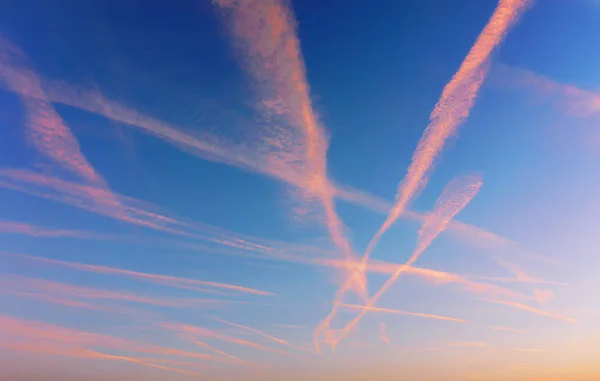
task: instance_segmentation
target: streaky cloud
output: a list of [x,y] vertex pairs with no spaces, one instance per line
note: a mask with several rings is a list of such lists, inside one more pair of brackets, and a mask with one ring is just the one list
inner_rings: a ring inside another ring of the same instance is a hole
[[18,94],[25,106],[26,114],[26,130],[27,138],[40,153],[77,177],[96,188],[104,190],[102,194],[95,192],[89,192],[89,197],[101,205],[114,203],[114,199],[105,180],[97,173],[82,153],[77,140],[47,98],[42,87],[42,82],[33,69],[29,59],[23,51],[0,34],[0,79],[12,91]]
[[590,90],[583,89],[571,84],[561,83],[543,75],[534,72],[530,70],[504,65],[495,65],[493,70],[494,84],[498,86],[516,88],[521,88],[533,93],[542,100],[554,103],[564,112],[569,115],[578,118],[587,118],[600,116],[600,93]]
[[340,307],[346,308],[352,310],[356,310],[360,311],[364,310],[368,310],[368,312],[380,313],[391,314],[406,315],[425,318],[429,319],[449,321],[460,323],[470,323],[470,321],[462,319],[449,317],[445,316],[421,313],[411,312],[393,309],[376,307],[369,307],[357,305],[345,304]]
[[[319,336],[329,325],[332,318],[345,293],[353,283],[362,283],[366,285],[366,278],[364,272],[365,266],[381,237],[406,210],[409,204],[420,192],[426,185],[435,160],[442,150],[447,140],[456,133],[458,126],[468,118],[470,110],[474,103],[479,89],[485,78],[493,50],[501,43],[509,29],[516,21],[528,3],[528,0],[500,0],[497,8],[462,63],[459,69],[451,80],[445,87],[439,100],[435,106],[430,116],[430,122],[421,138],[413,155],[411,163],[404,178],[398,188],[395,202],[383,224],[370,241],[361,261],[352,276],[336,293],[334,308],[330,314],[320,323],[315,332],[315,337]],[[316,338],[314,343],[318,346]]]
[[[234,39],[238,53],[242,58],[243,66],[257,85],[261,97],[262,109],[268,122],[264,132],[264,150],[269,162],[274,163],[275,167],[297,168],[301,185],[298,189],[305,209],[316,199],[323,209],[325,223],[329,231],[330,237],[347,261],[357,262],[350,243],[344,232],[344,226],[335,209],[334,199],[335,193],[327,174],[327,157],[328,139],[313,109],[306,74],[306,70],[301,53],[299,40],[296,35],[294,15],[287,2],[276,0],[267,1],[261,0],[213,0],[224,11],[230,31]],[[365,296],[365,284],[360,282],[352,285],[356,292]]]
[[6,252],[0,251],[0,255],[15,257],[23,260],[40,262],[72,269],[80,271],[85,271],[99,274],[119,276],[130,278],[140,281],[162,285],[177,288],[194,290],[202,292],[210,292],[211,287],[212,288],[264,296],[273,294],[269,292],[241,286],[193,279],[164,275],[146,273],[104,266],[63,261],[41,257]]
[[369,308],[373,307],[383,294],[400,276],[405,270],[407,266],[411,266],[429,246],[433,241],[445,228],[448,224],[450,220],[469,204],[478,192],[482,184],[481,178],[477,175],[472,175],[454,179],[446,186],[436,202],[434,209],[430,214],[419,231],[417,241],[416,247],[411,256],[404,266],[398,268],[394,274],[388,279],[380,289],[366,304],[364,309],[342,329],[342,332],[332,346],[334,347],[359,323],[363,316],[367,313]]
[[[122,104],[105,98],[97,89],[87,89],[60,81],[42,80],[46,95],[51,102],[63,104],[97,114],[130,127],[135,128],[139,131],[153,136],[199,158],[233,166],[271,177],[297,187],[303,187],[302,177],[294,169],[283,166],[278,167],[272,163],[267,163],[266,157],[257,146],[250,144],[240,145],[206,132],[195,134],[185,132],[183,128],[177,128]],[[514,251],[540,261],[556,263],[556,261],[525,250],[513,241],[475,226],[452,220],[447,230],[455,237],[471,245],[485,249],[500,249]],[[380,213],[388,213],[394,205],[378,197],[342,184],[330,183],[335,197]],[[422,222],[424,215],[407,210],[400,217]]]
[[504,300],[499,300],[483,298],[481,299],[488,302],[493,303],[504,305],[523,310],[539,315],[548,317],[564,321],[571,323],[575,323],[578,321],[575,319],[570,317],[554,314],[554,313],[538,309],[525,304],[512,301]]
[[215,317],[215,320],[219,322],[230,326],[235,327],[254,333],[258,335],[266,338],[274,342],[302,351],[308,352],[312,352],[310,349],[304,348],[293,344],[287,341],[271,335],[259,330],[246,326],[239,324],[233,323],[223,319]]

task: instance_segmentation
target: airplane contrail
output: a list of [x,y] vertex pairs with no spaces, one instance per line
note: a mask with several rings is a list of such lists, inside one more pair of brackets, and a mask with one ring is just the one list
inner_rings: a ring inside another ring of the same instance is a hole
[[430,214],[419,231],[416,247],[411,256],[404,266],[399,267],[396,271],[384,284],[380,289],[365,305],[365,306],[355,318],[349,322],[338,337],[332,344],[333,349],[359,322],[362,318],[375,304],[383,294],[399,277],[406,270],[407,266],[411,266],[429,246],[433,241],[445,228],[451,219],[463,209],[465,208],[478,192],[482,184],[480,177],[476,175],[463,177],[454,179],[446,186],[436,202],[434,209]]
[[182,324],[165,323],[160,325],[161,327],[168,330],[179,333],[184,338],[188,340],[194,340],[193,337],[207,337],[244,346],[263,351],[289,356],[289,353],[279,350],[274,349],[252,341],[241,339],[215,331],[210,329],[199,327]]
[[[235,144],[208,133],[196,134],[187,133],[166,123],[127,107],[122,104],[107,99],[96,89],[87,89],[61,82],[41,79],[48,100],[54,103],[59,103],[78,108],[136,128],[142,132],[156,137],[202,159],[214,161],[269,176],[297,187],[303,187],[302,176],[285,166],[278,167],[259,155],[257,147]],[[525,250],[513,241],[475,226],[452,220],[448,230],[455,237],[471,245],[485,249],[503,249],[518,252],[521,256],[525,255],[544,262],[555,263],[553,260]],[[335,197],[379,213],[388,213],[393,205],[374,195],[339,184],[329,182]],[[425,216],[406,209],[400,217],[421,222]],[[17,68],[11,68],[23,77],[29,74],[19,73]],[[36,97],[33,93],[27,96]]]
[[341,307],[353,310],[358,310],[360,311],[364,310],[368,310],[368,312],[375,312],[391,314],[407,315],[412,316],[421,317],[429,319],[442,320],[455,322],[460,323],[469,323],[471,322],[463,319],[449,317],[445,316],[421,313],[411,312],[393,309],[386,308],[372,307],[362,306],[360,305],[342,304]]
[[224,324],[239,328],[251,332],[269,339],[270,340],[280,344],[288,346],[298,350],[309,352],[314,352],[309,349],[297,346],[287,341],[268,334],[259,330],[246,326],[230,322],[221,318],[213,317],[218,321]]
[[94,169],[82,153],[77,140],[45,95],[40,79],[32,69],[23,69],[23,67],[33,67],[28,56],[18,47],[0,34],[0,81],[4,82],[9,89],[17,94],[25,106],[26,114],[26,134],[28,139],[39,152],[46,157],[79,178],[91,185],[105,191],[103,195],[90,191],[88,196],[100,205],[114,203],[114,199],[106,182]]
[[490,299],[486,298],[482,298],[482,300],[489,302],[508,306],[527,311],[535,314],[552,318],[565,321],[571,323],[576,323],[577,321],[576,319],[569,317],[558,315],[551,312],[546,311],[542,310],[520,303],[512,301]]
[[570,84],[561,83],[552,79],[529,70],[503,65],[496,65],[492,71],[493,82],[500,86],[521,87],[534,92],[538,95],[556,103],[563,111],[569,115],[580,118],[584,118],[600,116],[600,93],[590,90],[586,90]]
[[[361,261],[353,276],[359,278],[366,284],[364,272],[364,268],[381,237],[406,210],[408,205],[425,186],[428,180],[428,175],[431,170],[435,160],[443,148],[447,139],[456,133],[457,128],[468,116],[485,76],[491,55],[494,49],[502,42],[510,27],[514,24],[529,2],[528,0],[501,0],[491,18],[481,33],[450,82],[446,85],[438,102],[435,106],[430,116],[430,122],[421,138],[413,155],[411,163],[403,180],[400,184],[396,196],[396,200],[385,221],[370,241]],[[337,307],[343,299],[343,295],[350,287],[351,282],[347,281],[336,293],[334,308],[316,329],[315,333],[316,337],[328,326]]]
[[[244,67],[257,84],[262,97],[263,111],[271,118],[281,119],[284,123],[285,127],[276,127],[272,124],[267,127],[265,143],[268,158],[278,166],[282,161],[287,168],[299,168],[300,182],[299,192],[303,195],[303,202],[308,203],[315,198],[319,200],[324,212],[326,224],[331,238],[345,259],[350,262],[358,262],[344,231],[344,225],[335,210],[334,200],[335,192],[327,174],[327,158],[328,140],[313,109],[306,77],[306,71],[300,49],[300,43],[296,35],[294,15],[286,3],[278,0],[213,0],[222,9],[227,10],[229,28],[237,44],[239,54],[243,56]],[[366,297],[365,282],[358,282],[351,285],[357,293]]]
[[[10,275],[2,275],[0,278],[0,293],[7,293],[13,295],[20,295],[26,293],[33,297],[38,296],[42,298],[46,296],[68,297],[75,299],[110,300],[114,301],[129,302],[175,308],[216,307],[220,305],[244,303],[235,301],[228,300],[189,298],[175,298],[163,299],[157,298],[125,292],[116,291],[91,288],[53,281],[22,276]],[[80,305],[79,302],[73,302],[75,307],[90,307],[89,303]],[[95,304],[91,306],[100,307]],[[57,299],[60,301],[66,299]]]
[[211,291],[201,287],[206,287],[252,294],[265,296],[268,295],[274,295],[270,292],[264,291],[241,286],[186,278],[164,275],[146,273],[104,266],[63,261],[46,258],[0,251],[0,255],[9,256],[25,260],[41,262],[73,269],[77,270],[109,275],[121,276],[151,283],[178,288],[196,290],[202,292],[209,292]]
[[76,351],[85,351],[97,348],[120,350],[157,355],[175,356],[205,361],[232,363],[231,359],[221,356],[217,356],[210,354],[193,352],[172,348],[168,348],[103,334],[81,331],[41,322],[15,318],[8,316],[0,315],[0,342],[12,342],[16,341],[24,345],[31,344],[53,344],[53,348],[61,348]]
[[385,221],[369,243],[363,259],[367,261],[381,237],[406,209],[409,203],[425,186],[428,180],[427,176],[431,170],[435,160],[443,148],[448,138],[455,134],[458,126],[467,119],[481,85],[484,79],[492,52],[503,40],[509,29],[517,20],[528,4],[529,0],[500,0],[498,5],[491,18],[483,30],[451,80],[445,87],[439,100],[435,106],[430,116],[430,122],[421,138],[413,155],[411,163],[403,180],[399,185],[396,197],[396,201]]
[[527,333],[527,331],[513,328],[501,326],[489,326],[488,328],[493,330],[510,332],[517,333]]

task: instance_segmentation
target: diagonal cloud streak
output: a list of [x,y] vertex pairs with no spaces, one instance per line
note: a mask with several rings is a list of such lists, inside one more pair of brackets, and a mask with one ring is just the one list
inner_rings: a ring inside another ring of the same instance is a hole
[[[306,75],[306,71],[300,49],[300,43],[296,35],[294,16],[286,1],[272,0],[213,0],[228,17],[228,25],[244,64],[246,70],[258,85],[262,100],[262,109],[267,119],[271,121],[265,131],[265,151],[269,161],[277,167],[282,166],[286,168],[295,169],[299,176],[301,185],[299,189],[305,204],[316,197],[322,206],[331,239],[340,250],[345,260],[357,262],[350,244],[344,233],[344,226],[335,210],[334,200],[335,192],[327,176],[327,156],[328,141],[312,107]],[[358,292],[364,295],[364,285],[354,284]],[[279,127],[276,122],[280,122],[284,127]]]
[[370,241],[360,263],[353,274],[354,279],[350,280],[337,291],[333,308],[330,314],[320,323],[315,332],[315,337],[319,336],[329,325],[345,293],[350,287],[352,283],[361,283],[366,285],[365,266],[381,237],[406,210],[409,203],[417,196],[427,183],[429,174],[436,158],[443,148],[447,139],[456,133],[457,128],[468,116],[475,99],[487,72],[490,57],[494,49],[501,43],[509,29],[517,20],[520,14],[528,3],[528,0],[500,0],[496,10],[450,82],[445,87],[439,100],[430,116],[430,122],[421,138],[413,155],[412,160],[404,179],[400,184],[396,196],[396,200],[383,224]]
[[546,311],[542,310],[520,303],[512,301],[500,300],[491,299],[483,298],[483,300],[489,302],[508,306],[523,310],[542,316],[550,317],[556,319],[565,321],[571,323],[575,323],[578,321],[573,318],[559,315]]
[[375,295],[367,302],[365,306],[355,318],[347,324],[335,341],[331,344],[333,348],[359,323],[362,318],[375,304],[383,294],[400,276],[405,270],[407,266],[411,266],[429,246],[433,241],[445,228],[451,219],[469,204],[469,203],[478,192],[482,184],[481,180],[479,176],[474,175],[452,180],[444,189],[437,201],[433,211],[429,216],[419,231],[416,247],[411,256],[404,266],[399,267],[393,275],[389,278]]
[[273,294],[269,292],[241,286],[186,278],[164,275],[146,273],[98,265],[86,264],[62,261],[58,260],[0,251],[0,255],[9,256],[25,260],[41,262],[81,271],[85,271],[99,274],[119,276],[130,278],[140,281],[162,285],[177,288],[194,290],[202,292],[210,292],[210,288],[232,291],[251,294],[264,296]]

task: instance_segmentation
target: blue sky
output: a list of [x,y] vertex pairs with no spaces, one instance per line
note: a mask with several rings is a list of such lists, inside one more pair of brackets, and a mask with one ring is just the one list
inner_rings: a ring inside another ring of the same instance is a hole
[[[416,380],[591,380],[600,373],[595,347],[598,337],[597,250],[600,132],[600,73],[596,68],[600,53],[592,41],[600,32],[600,6],[589,0],[374,1],[182,0],[130,1],[4,1],[0,15],[0,278],[0,348],[3,375],[38,381],[64,376],[133,379],[285,379],[291,371],[300,379],[392,380],[403,374]],[[383,285],[402,263],[407,265],[390,287]]]

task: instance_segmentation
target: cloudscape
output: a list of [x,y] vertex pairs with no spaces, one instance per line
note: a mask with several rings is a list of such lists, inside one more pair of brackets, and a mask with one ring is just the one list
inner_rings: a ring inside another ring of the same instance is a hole
[[600,234],[600,69],[600,21],[600,4],[592,0],[374,0],[124,0],[4,0],[0,4],[0,381],[92,380],[389,381],[600,381]]

